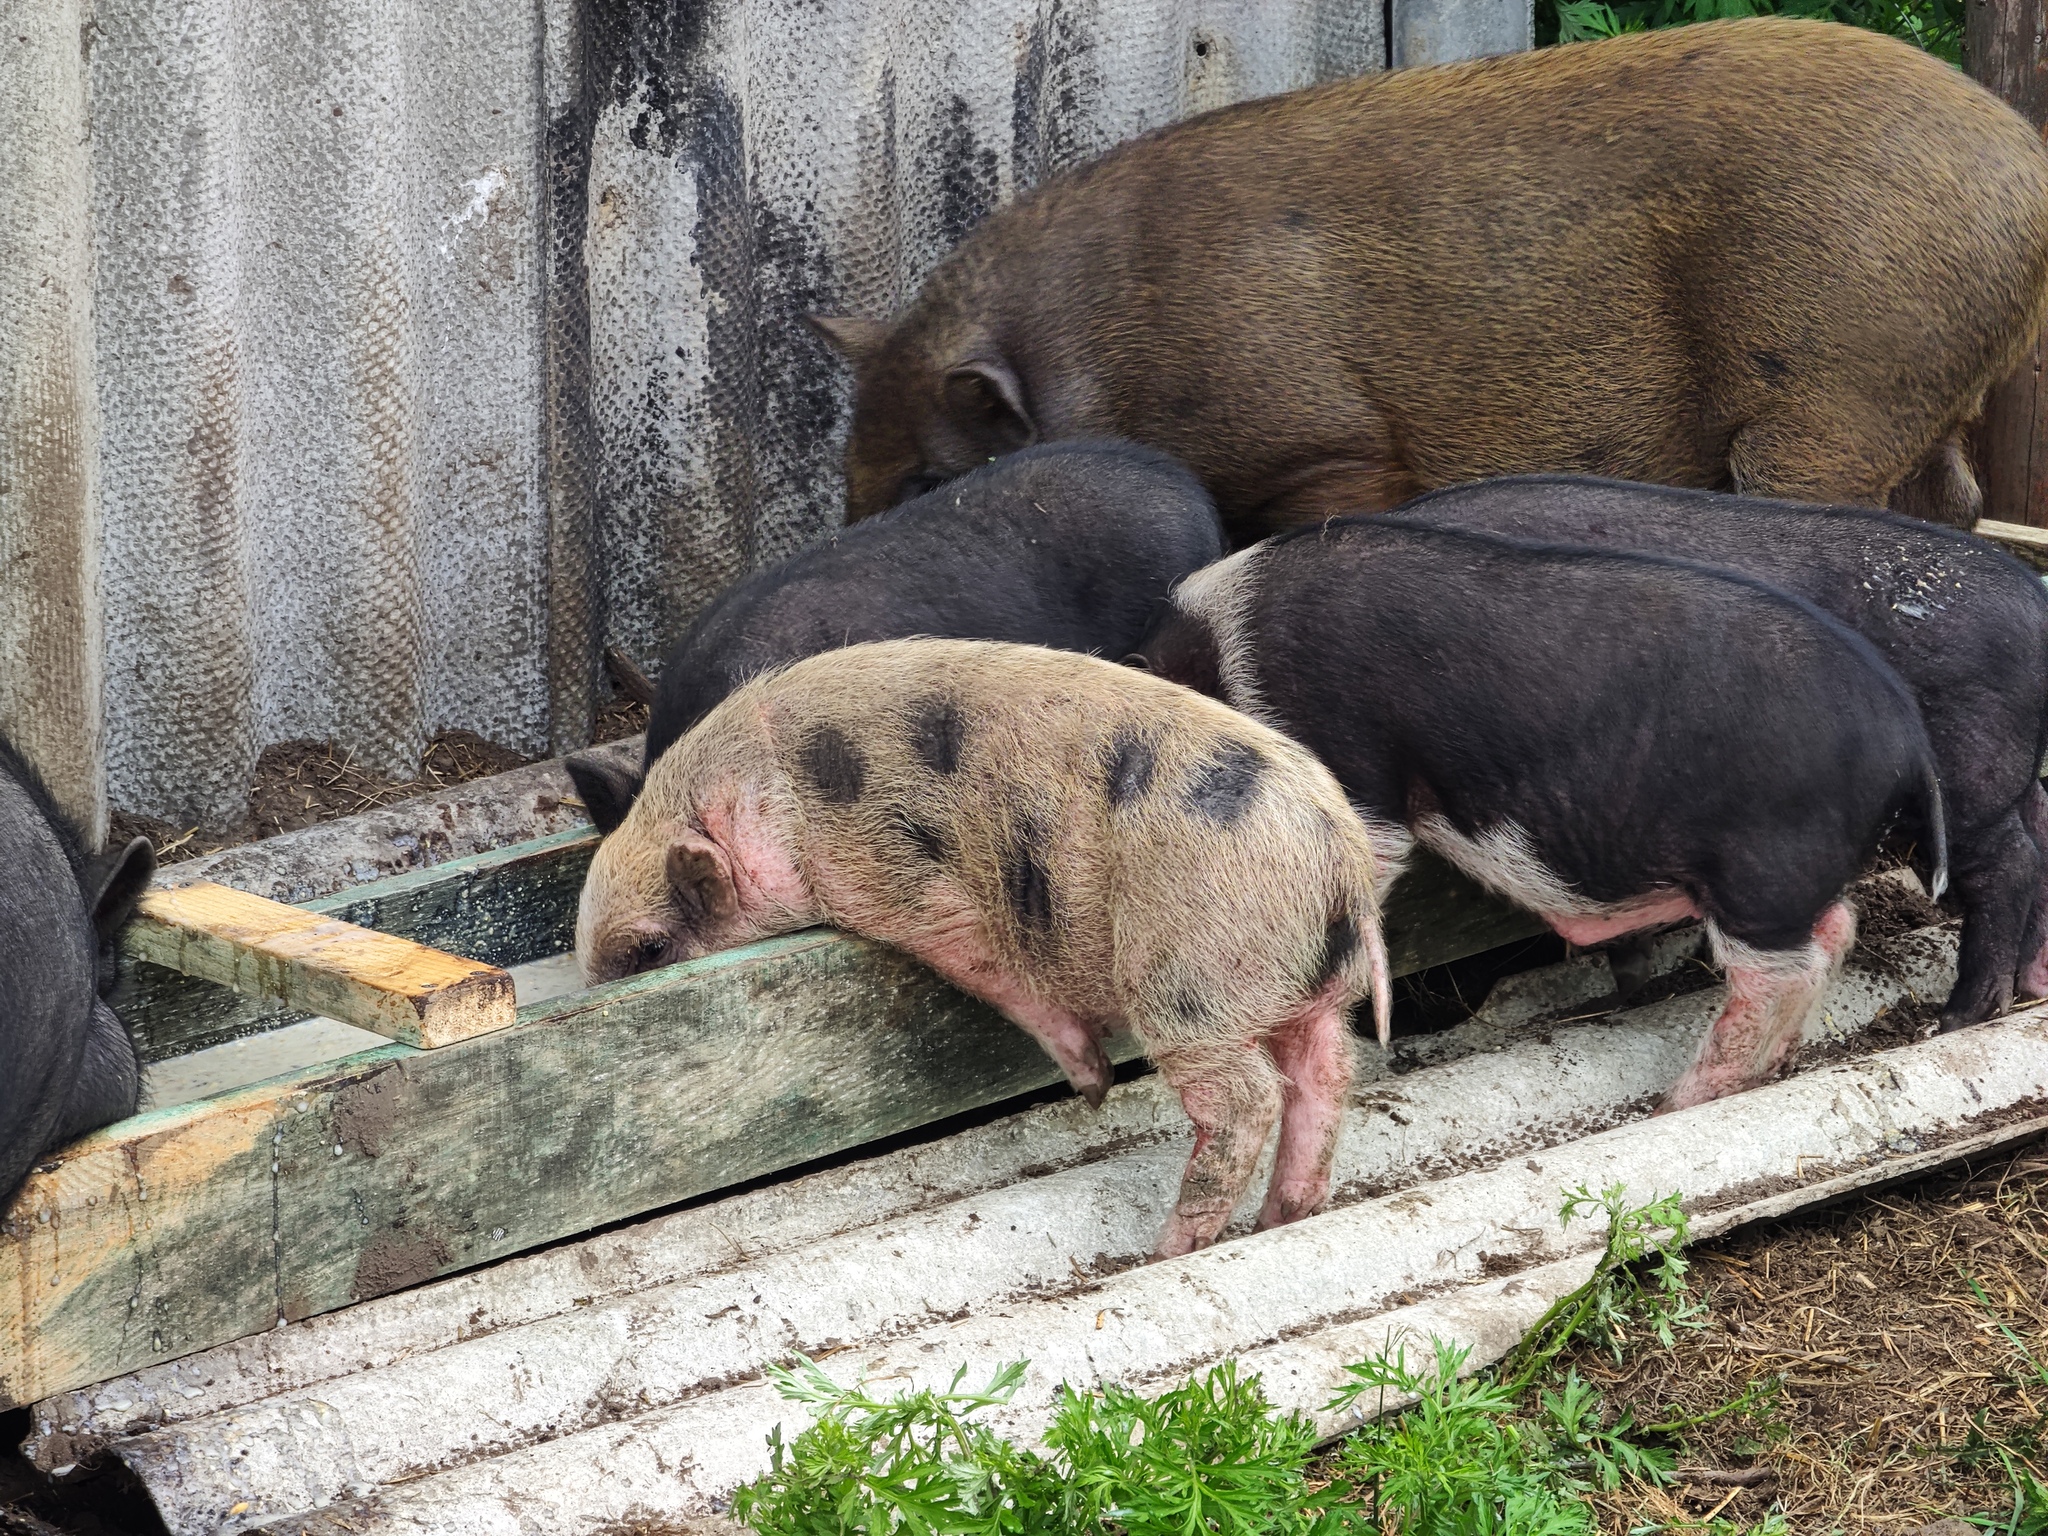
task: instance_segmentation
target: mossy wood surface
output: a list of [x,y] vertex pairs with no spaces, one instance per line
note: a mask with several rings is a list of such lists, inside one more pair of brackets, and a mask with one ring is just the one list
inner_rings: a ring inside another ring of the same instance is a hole
[[[534,1247],[1052,1084],[1054,1067],[1027,1036],[895,951],[815,930],[524,1009],[516,1026],[425,1052],[394,1044],[195,1104],[148,1112],[63,1149],[33,1174],[0,1223],[0,1407],[12,1406]],[[378,883],[308,906],[492,963],[511,964],[565,948],[592,836],[574,832]],[[1472,953],[1535,931],[1533,920],[1480,896],[1439,864],[1418,859],[1387,914],[1389,949],[1398,973]],[[142,1022],[156,1055],[260,1017],[227,989],[164,973]]]

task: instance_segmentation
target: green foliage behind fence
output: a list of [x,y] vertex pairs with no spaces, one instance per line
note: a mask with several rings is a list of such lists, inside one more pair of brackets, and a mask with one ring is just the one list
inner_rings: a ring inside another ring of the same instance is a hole
[[1538,46],[1727,18],[1766,15],[1799,16],[1856,25],[1902,38],[1949,62],[1960,66],[1965,0],[1539,0],[1535,11]]

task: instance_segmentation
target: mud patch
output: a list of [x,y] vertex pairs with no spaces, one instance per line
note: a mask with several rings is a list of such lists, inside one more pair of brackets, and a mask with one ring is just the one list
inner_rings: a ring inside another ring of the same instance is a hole
[[333,1119],[337,1144],[346,1149],[370,1158],[378,1156],[387,1137],[404,1121],[407,1105],[406,1080],[402,1069],[393,1063],[343,1090],[334,1103]]
[[434,1235],[418,1236],[402,1230],[388,1230],[377,1235],[365,1247],[360,1257],[351,1290],[353,1300],[362,1301],[415,1285],[433,1277],[447,1267],[453,1257],[446,1243]]

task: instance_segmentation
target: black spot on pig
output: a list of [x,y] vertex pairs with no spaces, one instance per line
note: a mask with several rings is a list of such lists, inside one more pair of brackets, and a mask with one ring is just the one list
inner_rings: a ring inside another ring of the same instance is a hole
[[1194,769],[1184,796],[1186,807],[1220,826],[1232,826],[1242,815],[1256,795],[1265,764],[1256,748],[1240,741],[1226,741]]
[[899,807],[896,811],[896,823],[899,830],[920,856],[934,863],[944,862],[947,856],[947,847],[943,833]]
[[1322,955],[1310,987],[1311,993],[1319,992],[1338,976],[1359,946],[1358,929],[1348,913],[1340,913],[1330,921],[1326,934]]
[[1049,875],[1045,863],[1043,830],[1035,820],[1027,817],[1017,823],[1002,857],[1001,869],[1005,895],[1018,924],[1028,938],[1043,939],[1051,934],[1054,921],[1054,903]]
[[1784,359],[1768,351],[1759,351],[1752,354],[1752,360],[1759,374],[1766,379],[1775,382],[1780,381],[1788,377],[1791,371],[1790,367]]
[[842,731],[829,725],[819,727],[806,740],[800,752],[800,766],[821,798],[832,804],[851,804],[859,799],[864,786],[866,767],[864,756]]
[[1210,1021],[1210,1012],[1206,999],[1194,991],[1184,989],[1175,992],[1169,999],[1169,1005],[1176,1016],[1190,1026],[1205,1027]]
[[1144,795],[1150,787],[1155,768],[1155,749],[1153,743],[1132,727],[1124,726],[1111,741],[1105,777],[1105,789],[1110,806],[1119,808]]
[[935,697],[918,706],[910,720],[910,743],[919,760],[934,774],[949,775],[957,771],[964,732],[964,722],[955,702],[947,697]]

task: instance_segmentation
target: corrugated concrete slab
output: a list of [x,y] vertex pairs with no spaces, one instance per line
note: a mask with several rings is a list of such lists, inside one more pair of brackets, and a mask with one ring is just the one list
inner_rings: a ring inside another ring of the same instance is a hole
[[[1153,1079],[1121,1087],[1098,1116],[1076,1102],[1054,1105],[938,1142],[725,1201],[248,1340],[39,1405],[36,1457],[47,1468],[66,1464],[106,1435],[156,1492],[176,1532],[246,1524],[362,1497],[439,1528],[503,1528],[512,1504],[548,1510],[531,1529],[593,1529],[621,1499],[647,1494],[636,1473],[611,1492],[590,1487],[596,1466],[680,1468],[663,1516],[706,1512],[753,1460],[776,1405],[757,1388],[729,1387],[797,1348],[900,1366],[958,1336],[966,1358],[983,1359],[997,1337],[1060,1339],[1077,1317],[1153,1319],[1118,1345],[1088,1337],[1045,1369],[1148,1381],[1224,1352],[1280,1348],[1271,1365],[1311,1377],[1309,1336],[1494,1269],[1578,1254],[1555,1243],[1556,1186],[1508,1197],[1484,1179],[1542,1183],[1522,1160],[1630,1119],[1676,1074],[1721,993],[1703,991],[1592,1024],[1515,1025],[1524,1003],[1384,1056],[1367,1047],[1337,1175],[1343,1209],[1307,1224],[1371,1265],[1310,1264],[1286,1284],[1259,1282],[1257,1304],[1216,1301],[1222,1281],[1196,1266],[1210,1321],[1177,1343],[1151,1290],[1174,1265],[1125,1272],[1149,1250],[1185,1154],[1186,1124]],[[1851,971],[1832,992],[1814,1033],[1846,1037],[1908,992],[1937,996],[1953,973],[1950,941],[1931,930],[1894,950],[1896,975]],[[1931,1137],[1903,1110],[1851,1111],[1838,1090],[1799,1154],[1841,1162],[1860,1135]],[[2020,1029],[1992,1077],[2048,1070],[2037,1036]],[[1587,995],[1583,962],[1556,967],[1554,998],[1565,1006]],[[1426,1181],[1479,1192],[1463,1203],[1420,1191]],[[1640,1129],[1645,1147],[1690,1121],[1684,1116]],[[574,1512],[545,1491],[558,1478],[579,1492]],[[1527,1286],[1489,1323],[1540,1301]],[[1271,1234],[1217,1251],[1249,1254],[1285,1235]],[[1703,1199],[1725,1185],[1673,1182]]]

